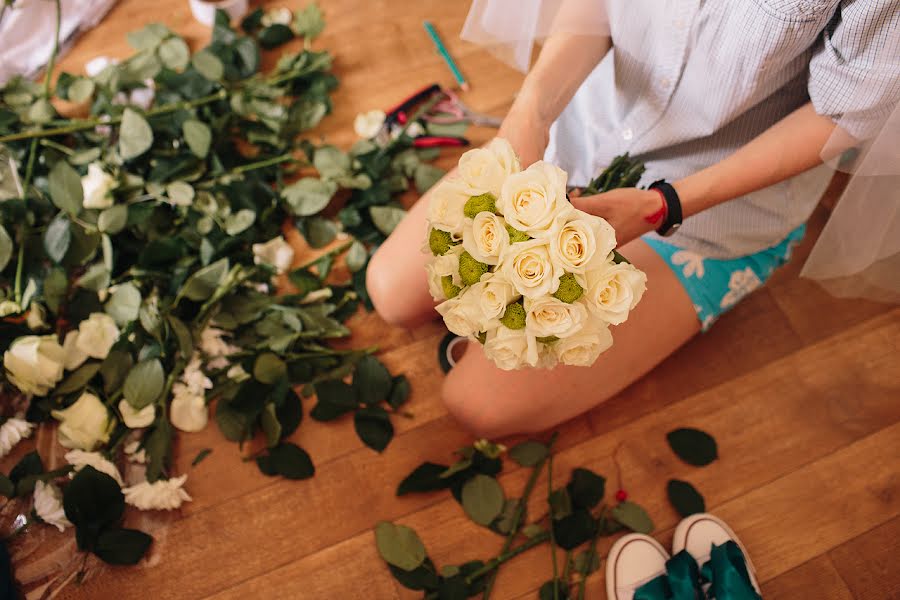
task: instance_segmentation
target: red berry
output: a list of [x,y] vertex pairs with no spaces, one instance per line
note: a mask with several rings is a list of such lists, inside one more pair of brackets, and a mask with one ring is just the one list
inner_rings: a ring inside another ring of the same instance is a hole
[[623,502],[628,499],[628,495],[626,491],[622,489],[620,489],[616,492],[615,497],[618,502]]

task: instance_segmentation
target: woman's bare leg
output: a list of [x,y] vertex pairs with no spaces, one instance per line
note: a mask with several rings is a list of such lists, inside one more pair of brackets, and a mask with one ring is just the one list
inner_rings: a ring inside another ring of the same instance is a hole
[[486,358],[480,348],[471,347],[448,375],[444,383],[443,398],[448,410],[468,429],[479,436],[493,438],[510,434],[545,430],[588,410],[611,397],[645,374],[698,332],[700,327],[692,302],[674,274],[662,259],[641,240],[635,240],[622,248],[622,252],[634,265],[648,274],[647,292],[626,322],[613,328],[614,344],[592,367],[558,367],[552,370],[501,371]]
[[404,218],[371,258],[367,271],[367,289],[378,314],[389,324],[409,328],[435,318],[434,302],[429,292],[425,272],[425,265],[430,256],[420,251],[425,237],[428,199],[427,195],[412,206]]

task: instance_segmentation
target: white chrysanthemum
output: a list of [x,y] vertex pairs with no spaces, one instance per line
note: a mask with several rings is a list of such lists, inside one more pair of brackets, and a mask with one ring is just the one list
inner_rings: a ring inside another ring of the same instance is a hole
[[497,207],[509,225],[534,237],[545,236],[556,219],[563,218],[574,209],[566,198],[566,187],[567,175],[563,170],[549,163],[538,161],[523,171],[506,178],[497,202]]
[[180,507],[183,502],[192,500],[190,496],[183,488],[187,475],[165,480],[158,480],[152,483],[145,481],[133,486],[123,488],[123,494],[127,503],[141,510],[172,510]]
[[181,382],[193,393],[203,395],[205,390],[212,389],[213,385],[212,381],[208,378],[202,370],[202,364],[199,356],[195,354],[184,369],[181,378]]
[[54,335],[47,336],[26,336],[16,339],[4,353],[3,358],[3,363],[11,383],[24,393],[45,396],[63,378],[65,357],[63,349],[58,343]]
[[99,452],[90,452],[76,449],[70,451],[65,454],[65,460],[74,467],[76,473],[86,466],[90,466],[98,471],[108,475],[114,479],[120,486],[124,485],[123,480],[116,466]]
[[140,409],[134,409],[127,400],[121,400],[118,405],[119,411],[121,413],[124,424],[131,429],[137,429],[149,426],[155,419],[155,405],[151,403]]
[[376,137],[383,127],[386,117],[384,112],[378,109],[359,114],[355,117],[353,126],[355,132],[360,138],[369,139]]
[[66,517],[62,502],[62,495],[60,491],[54,484],[45,482],[38,480],[35,484],[33,497],[34,501],[34,510],[38,517],[46,523],[55,526],[60,532],[72,525]]
[[203,394],[192,391],[189,387],[177,382],[172,388],[173,398],[169,408],[169,417],[172,424],[181,431],[190,432],[196,432],[205,428],[208,422],[208,411]]
[[266,242],[251,245],[255,264],[267,264],[273,266],[277,273],[282,273],[288,270],[291,266],[294,256],[294,249],[285,240],[282,236],[278,236]]
[[110,191],[115,187],[116,181],[110,174],[103,170],[101,163],[95,162],[89,164],[87,174],[81,178],[81,182],[83,190],[83,207],[86,209],[106,209],[111,207],[114,201]]
[[6,456],[21,440],[30,436],[35,426],[24,419],[16,418],[9,418],[0,427],[0,458]]

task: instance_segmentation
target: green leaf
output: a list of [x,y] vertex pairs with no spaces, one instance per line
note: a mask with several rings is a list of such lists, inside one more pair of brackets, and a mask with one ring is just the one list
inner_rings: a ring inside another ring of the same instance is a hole
[[117,482],[110,476],[87,465],[78,471],[72,480],[63,488],[63,506],[66,517],[76,527],[76,539],[80,550],[92,550],[98,541],[100,532],[109,527],[119,523],[125,508],[124,496]]
[[159,57],[163,64],[170,69],[180,71],[188,66],[190,59],[190,51],[185,41],[181,38],[177,36],[172,36],[164,41],[158,48]]
[[318,213],[327,206],[337,189],[337,184],[331,181],[325,181],[316,178],[306,177],[298,180],[294,183],[284,188],[281,193],[295,216],[310,216]]
[[647,513],[642,507],[631,501],[625,501],[612,508],[609,514],[616,521],[632,531],[639,533],[648,534],[652,532],[654,528],[654,524]]
[[596,528],[596,523],[588,510],[579,508],[561,519],[556,519],[552,521],[552,525],[555,542],[560,547],[566,550],[571,550],[590,540],[593,536]]
[[151,127],[142,115],[130,108],[126,108],[123,113],[119,135],[119,152],[124,160],[130,160],[144,154],[153,144],[153,133]]
[[366,354],[357,364],[353,380],[353,384],[357,391],[357,398],[365,404],[376,404],[386,399],[391,391],[393,382],[391,374],[381,362],[373,356]]
[[574,560],[573,567],[576,572],[585,577],[599,570],[600,564],[600,558],[598,554],[589,550],[585,550],[577,555]]
[[101,364],[100,373],[104,383],[103,389],[106,394],[110,394],[114,391],[121,387],[125,379],[133,364],[133,360],[130,353],[120,350],[112,350]]
[[695,514],[704,513],[706,510],[704,498],[691,484],[685,481],[672,479],[667,483],[667,493],[669,501],[678,513],[684,518]]
[[151,23],[138,30],[132,31],[126,34],[126,38],[129,44],[136,50],[146,50],[155,48],[167,37],[172,33],[166,26],[159,23]]
[[200,450],[192,461],[191,464],[192,467],[195,467],[212,453],[212,448],[204,448]]
[[186,360],[192,356],[193,352],[193,341],[191,333],[187,326],[179,319],[169,314],[167,320],[176,338],[179,352],[182,358]]
[[218,427],[226,438],[230,441],[237,442],[241,442],[248,436],[250,423],[245,415],[229,407],[229,405],[220,401],[217,406],[215,413],[215,417]]
[[138,318],[142,299],[140,292],[134,284],[128,282],[123,284],[118,285],[105,306],[105,310],[116,322],[121,328]]
[[77,391],[82,390],[88,383],[100,370],[102,363],[98,362],[91,362],[83,365],[71,373],[53,390],[53,395],[63,395]]
[[328,421],[333,420],[350,411],[356,409],[359,405],[355,389],[342,381],[328,380],[316,383],[315,389],[318,402],[309,415],[314,419],[320,421]]
[[194,119],[188,119],[182,125],[182,132],[186,142],[192,153],[199,158],[205,158],[208,154],[212,139],[211,129],[204,122]]
[[13,252],[13,242],[7,231],[1,223],[0,225],[0,271],[1,273],[11,259]]
[[48,186],[51,199],[58,208],[72,215],[76,215],[81,211],[84,195],[80,175],[64,160],[60,160],[52,168],[48,176]]
[[148,459],[146,475],[149,482],[154,482],[160,479],[168,467],[171,457],[173,432],[172,427],[167,419],[159,419],[156,424],[148,436],[146,436],[144,446]]
[[267,446],[272,447],[278,444],[282,435],[282,429],[276,414],[276,409],[274,403],[267,402],[260,416],[260,425],[266,437]]
[[404,375],[400,375],[393,378],[391,391],[387,400],[388,405],[395,410],[399,409],[402,406],[408,401],[410,393],[410,385],[408,380]]
[[315,2],[308,4],[302,11],[297,11],[294,18],[293,27],[295,33],[299,36],[305,37],[311,40],[318,36],[325,27],[324,19],[321,10]]
[[253,210],[247,209],[242,209],[228,216],[225,221],[225,233],[232,236],[238,235],[252,226],[256,219],[256,214]]
[[124,382],[123,393],[125,398],[131,406],[138,410],[154,402],[160,395],[163,390],[165,382],[165,376],[161,362],[157,358],[140,361],[129,372]]
[[314,466],[309,456],[302,448],[287,442],[283,442],[270,449],[268,455],[257,457],[257,464],[262,472],[268,475],[280,475],[288,479],[298,480],[312,477],[315,471]]
[[15,493],[18,496],[24,496],[32,493],[37,477],[44,473],[45,469],[42,461],[37,451],[31,451],[23,456],[15,466],[10,471],[9,478],[16,488]]
[[334,180],[349,175],[351,164],[350,156],[334,146],[326,145],[316,149],[313,158],[313,163],[322,178]]
[[364,268],[368,260],[368,253],[364,244],[363,244],[357,240],[353,242],[348,251],[346,257],[346,265],[351,272],[356,272]]
[[711,463],[718,457],[716,441],[712,436],[701,430],[690,428],[680,428],[667,433],[667,440],[672,449],[683,461],[695,466],[705,466]]
[[477,474],[466,482],[462,489],[462,504],[465,512],[473,521],[486,527],[499,515],[503,508],[505,500],[504,492],[495,478],[482,474]]
[[194,272],[187,280],[182,289],[183,295],[190,300],[195,301],[200,301],[208,299],[215,291],[224,279],[230,267],[227,257],[213,263]]
[[406,571],[412,571],[422,565],[426,558],[426,552],[424,546],[415,531],[408,527],[391,523],[386,521],[380,521],[375,528],[376,546],[381,557],[389,564]]
[[202,49],[193,55],[191,59],[192,66],[206,79],[212,81],[220,81],[224,75],[224,66],[222,62],[213,52],[208,49]]
[[284,400],[276,406],[276,416],[281,428],[281,439],[289,437],[297,428],[302,420],[303,414],[301,398],[290,388],[288,387]]
[[100,532],[93,551],[100,559],[109,564],[118,565],[133,565],[138,563],[148,550],[153,541],[152,537],[143,531],[123,528],[109,528]]
[[91,79],[84,77],[78,77],[70,85],[68,89],[68,99],[73,102],[80,103],[87,101],[93,96],[95,89],[95,84]]
[[567,490],[574,506],[583,508],[590,509],[596,506],[604,496],[605,488],[605,478],[587,469],[581,468],[575,468],[572,472],[571,479],[567,486]]
[[302,231],[308,243],[314,248],[321,248],[332,242],[335,238],[338,232],[335,222],[330,219],[322,218],[317,216],[306,219],[302,224]]
[[260,46],[265,49],[272,49],[285,43],[293,39],[294,35],[293,31],[286,25],[280,23],[276,23],[264,28],[260,31],[258,38]]
[[195,196],[194,188],[188,182],[180,181],[174,181],[166,185],[166,194],[172,203],[179,206],[190,206]]
[[447,479],[440,476],[449,468],[445,465],[426,462],[420,465],[403,480],[397,488],[396,495],[400,496],[411,493],[416,493],[427,492],[445,489],[450,486],[451,482]]
[[259,381],[266,384],[273,384],[287,375],[287,366],[283,360],[277,355],[271,352],[266,352],[257,356],[253,369],[253,375]]
[[406,211],[401,208],[390,206],[372,206],[369,210],[373,222],[378,230],[386,236],[390,235],[398,224],[404,218]]
[[380,453],[385,449],[393,437],[394,430],[388,414],[384,409],[374,406],[367,406],[356,411],[354,418],[354,427],[359,438],[369,447]]
[[533,440],[528,440],[517,445],[509,450],[509,457],[523,467],[534,467],[546,458],[549,453],[548,447],[543,443]]
[[71,235],[70,222],[65,213],[60,211],[49,224],[43,238],[43,245],[48,257],[56,263],[60,263],[66,255],[71,243]]
[[119,233],[126,226],[128,215],[128,210],[127,205],[120,204],[111,207],[102,211],[99,216],[97,224],[100,231],[111,234]]
[[618,264],[624,263],[631,264],[630,261],[616,250],[613,250],[613,263]]
[[56,112],[51,103],[46,98],[40,98],[32,104],[27,114],[27,119],[34,123],[46,123],[54,119]]
[[469,124],[463,121],[452,123],[440,123],[430,122],[426,123],[426,131],[429,136],[444,137],[462,137],[468,128]]
[[426,192],[446,174],[446,171],[432,165],[422,163],[417,166],[414,175],[414,179],[417,190],[421,195]]
[[15,497],[15,484],[4,474],[0,473],[0,495],[10,498]]

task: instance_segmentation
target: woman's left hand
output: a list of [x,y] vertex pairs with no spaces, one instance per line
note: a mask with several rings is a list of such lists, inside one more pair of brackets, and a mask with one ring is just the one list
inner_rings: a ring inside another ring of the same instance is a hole
[[[572,205],[585,212],[602,217],[612,225],[616,232],[617,245],[620,247],[644,234],[654,230],[661,224],[664,204],[660,194],[652,190],[644,190],[636,188],[622,188],[591,196],[571,197]],[[657,220],[653,222],[647,220],[657,214]]]

